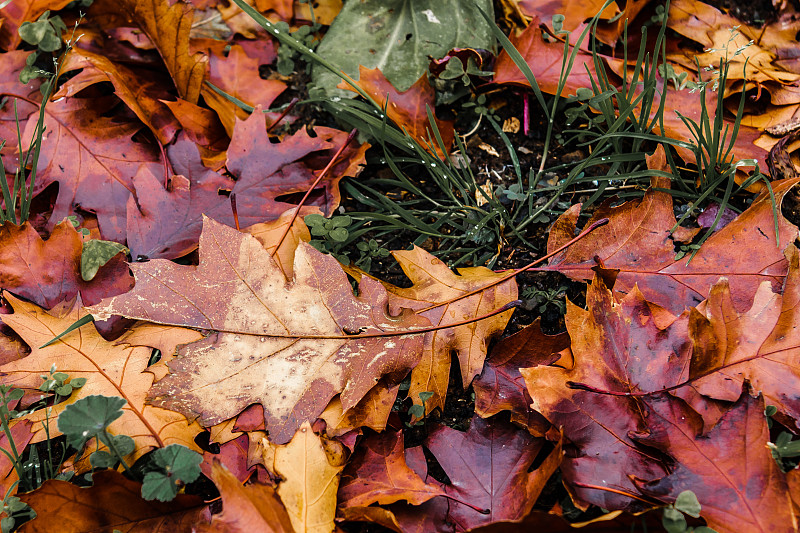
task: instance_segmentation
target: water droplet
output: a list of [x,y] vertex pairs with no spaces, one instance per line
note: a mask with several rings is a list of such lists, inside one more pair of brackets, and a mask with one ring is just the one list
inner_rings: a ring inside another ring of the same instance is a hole
[[260,336],[259,341],[263,343],[264,342],[266,341],[266,337],[261,337]]

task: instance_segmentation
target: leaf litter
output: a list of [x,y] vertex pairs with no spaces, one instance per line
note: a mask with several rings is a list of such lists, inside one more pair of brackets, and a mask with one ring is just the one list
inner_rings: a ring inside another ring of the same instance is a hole
[[[225,7],[211,2],[96,2],[86,14],[87,31],[65,58],[61,72],[70,73],[44,111],[45,130],[34,193],[57,190],[40,226],[4,224],[0,231],[0,286],[3,290],[1,378],[27,395],[8,431],[20,449],[58,437],[56,418],[67,407],[91,395],[119,396],[127,401],[108,431],[134,438],[131,463],[173,443],[203,454],[203,470],[221,495],[222,508],[185,493],[168,505],[140,499],[141,484],[111,470],[94,471],[91,488],[52,478],[31,492],[16,494],[39,513],[24,531],[47,531],[68,521],[78,532],[100,527],[145,531],[326,531],[364,521],[397,531],[465,531],[480,527],[566,527],[565,518],[606,511],[607,525],[629,520],[619,510],[638,512],[676,503],[684,490],[695,493],[704,522],[718,531],[797,531],[797,476],[772,458],[776,427],[798,431],[796,322],[798,261],[796,220],[775,216],[766,187],[742,213],[712,234],[690,261],[675,258],[676,247],[694,239],[697,229],[676,228],[676,210],[662,177],[637,200],[603,203],[583,215],[578,201],[549,226],[546,250],[552,253],[594,222],[608,221],[535,270],[561,273],[586,285],[586,307],[567,302],[565,332],[545,336],[538,321],[496,342],[508,327],[519,293],[515,279],[481,266],[454,270],[419,246],[393,253],[408,279],[380,281],[315,249],[301,215],[334,216],[342,204],[341,179],[361,179],[369,144],[346,145],[347,133],[320,125],[288,134],[282,124],[301,119],[264,109],[289,97],[291,79],[258,72],[282,57],[280,45]],[[748,103],[734,153],[763,160],[776,145],[788,155],[798,148],[773,134],[795,114],[797,67],[789,50],[797,25],[787,5],[762,29],[745,23],[733,40],[728,29],[737,19],[692,0],[671,2],[668,26],[686,39],[671,46],[667,58],[676,68],[697,69],[689,41],[710,49],[698,56],[701,67],[733,55],[729,88],[757,89],[764,114]],[[441,112],[419,64],[402,73],[363,64],[357,84],[418,142],[428,141],[428,106],[449,150],[454,139],[451,117]],[[533,22],[511,37],[548,95],[557,91],[563,46],[551,24],[556,11],[569,12],[563,27],[577,33],[600,6],[580,17],[572,1],[554,5],[520,1],[515,8]],[[22,86],[17,79],[26,59],[16,28],[67,2],[20,2],[2,7],[3,97],[17,97],[23,147],[31,140],[41,102],[36,80]],[[129,267],[117,254],[88,282],[79,275],[83,243],[91,238],[118,242],[131,250]],[[646,1],[604,11],[596,36],[608,46],[621,41],[625,16],[652,15]],[[685,138],[686,127],[671,111],[699,114],[699,98],[669,86],[664,131]],[[475,392],[475,415],[464,416],[465,432],[432,420],[451,403],[454,389]],[[597,67],[585,45],[562,91],[564,97],[590,85]],[[10,98],[0,114],[5,167],[14,171],[18,144]],[[528,83],[504,51],[493,66],[495,86],[527,87]],[[87,382],[61,399],[39,388],[54,369]],[[255,2],[259,10],[290,22],[313,21],[289,2]],[[770,184],[778,208],[793,197],[798,178],[787,174]],[[0,466],[5,494],[14,491],[17,473],[4,455]],[[600,61],[622,79],[629,65],[603,54]],[[44,345],[88,313],[98,320]],[[88,457],[76,457],[64,466],[82,474],[92,469]],[[214,91],[206,80],[253,108],[252,115]],[[326,2],[314,7],[330,22],[338,7]],[[199,35],[197,15],[218,19]],[[425,24],[453,14],[429,9]],[[668,168],[657,153],[648,163],[652,170]],[[553,489],[563,497],[543,507]],[[589,522],[587,530],[601,530],[603,522]]]

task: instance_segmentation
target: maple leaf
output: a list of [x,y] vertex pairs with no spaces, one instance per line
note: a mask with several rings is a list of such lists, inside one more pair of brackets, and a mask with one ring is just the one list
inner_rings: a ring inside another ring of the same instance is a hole
[[333,399],[319,417],[327,423],[325,431],[328,436],[339,437],[350,431],[365,427],[378,431],[383,431],[386,427],[388,418],[392,411],[399,390],[400,384],[393,387],[387,387],[381,381],[361,399],[357,405],[345,411],[338,397]]
[[555,335],[545,335],[542,331],[538,317],[535,322],[516,333],[500,340],[494,345],[481,374],[473,384],[475,392],[475,411],[480,417],[487,418],[506,410],[511,411],[511,420],[527,428],[534,435],[542,437],[551,425],[539,413],[530,409],[531,398],[519,369],[551,364],[559,358],[558,353],[569,348],[570,340],[566,333]]
[[[0,366],[4,383],[20,388],[38,388],[42,383],[41,374],[47,374],[52,366],[69,374],[70,378],[86,378],[88,385],[74,391],[68,399],[47,409],[41,409],[27,415],[25,419],[30,421],[35,429],[33,443],[60,435],[54,421],[67,406],[84,397],[91,395],[117,396],[127,400],[122,416],[109,426],[114,434],[124,434],[133,438],[136,444],[134,460],[154,447],[175,443],[199,450],[192,438],[200,431],[199,425],[191,424],[180,414],[156,407],[143,405],[154,378],[146,369],[152,351],[148,348],[115,346],[101,337],[92,326],[87,325],[66,335],[50,346],[38,348],[63,332],[85,314],[77,302],[70,308],[56,309],[53,313],[62,312],[60,316],[46,312],[34,305],[4,294],[15,310],[13,315],[3,315],[3,322],[12,328],[32,349],[31,354],[24,358]],[[49,420],[49,435],[43,424]]]
[[596,278],[586,291],[587,311],[569,303],[565,319],[572,343],[570,356],[551,365],[521,369],[535,408],[557,427],[563,428],[564,436],[578,449],[561,464],[564,481],[577,505],[582,506],[592,503],[607,509],[636,509],[636,502],[614,491],[635,495],[639,492],[629,479],[629,475],[648,480],[663,477],[666,471],[659,458],[636,444],[628,434],[645,429],[644,408],[639,398],[607,395],[567,387],[570,382],[577,382],[605,391],[633,392],[658,390],[679,383],[687,376],[692,344],[688,336],[689,312],[676,317],[644,299],[642,294],[636,287],[617,303],[600,278]]
[[[406,91],[400,92],[388,81],[379,68],[368,69],[359,64],[359,77],[355,84],[371,97],[378,105],[386,107],[387,116],[426,149],[432,144],[435,153],[442,157],[441,150],[437,143],[428,118],[427,108],[433,113],[435,97],[433,88],[428,80],[428,73],[424,74],[410,87]],[[445,150],[449,152],[454,140],[453,121],[440,120],[434,116],[435,121],[442,138]],[[348,83],[343,81],[336,87],[343,89],[358,92]]]
[[[413,328],[428,325],[428,320],[408,314],[393,316],[386,313],[387,292],[377,282],[365,278],[359,286],[359,297],[354,296],[346,277],[336,260],[301,242],[295,254],[294,279],[289,283],[278,265],[256,239],[206,218],[200,240],[200,266],[179,266],[163,259],[131,265],[137,283],[131,292],[101,302],[89,310],[94,316],[119,315],[158,323],[206,329],[216,332],[203,340],[180,348],[178,358],[168,364],[172,373],[155,384],[151,392],[151,403],[198,418],[205,425],[214,425],[236,415],[253,402],[264,405],[265,424],[273,442],[286,443],[305,420],[314,420],[325,408],[333,396],[339,393],[345,410],[354,406],[384,374],[397,381],[417,363],[421,354],[422,334],[413,334]],[[346,338],[356,332],[389,336]]]
[[345,515],[352,515],[354,508],[366,507],[372,504],[388,505],[402,500],[412,505],[419,505],[437,496],[446,495],[443,487],[426,483],[422,478],[407,465],[405,461],[402,431],[378,433],[370,436],[360,443],[358,451],[351,459],[343,472],[338,494],[338,506]]
[[[518,35],[510,37],[510,41],[523,57],[533,73],[541,91],[550,94],[557,94],[564,53],[564,46],[562,42],[549,43],[544,41],[540,27],[540,20],[535,15],[526,29]],[[575,93],[578,88],[592,87],[592,81],[597,78],[592,56],[579,50],[570,74],[567,78],[560,95],[565,96]],[[525,86],[531,85],[504,49],[498,56],[495,65],[493,82],[499,84],[511,84]]]
[[345,463],[344,448],[340,443],[321,438],[313,432],[309,423],[305,422],[287,445],[277,445],[270,443],[264,449],[263,461],[269,471],[283,478],[277,489],[277,493],[285,506],[295,531],[328,532],[333,531],[336,506],[336,496],[342,470]]
[[755,400],[744,388],[739,399],[712,429],[704,429],[701,417],[680,399],[664,393],[648,397],[646,401],[649,412],[647,431],[633,436],[637,441],[668,453],[677,461],[669,476],[646,482],[637,479],[636,484],[644,494],[672,503],[683,490],[691,490],[696,495],[701,507],[701,516],[706,519],[709,526],[720,533],[744,531],[763,532],[796,532],[798,525],[797,511],[792,503],[785,476],[767,448],[769,434],[762,396]]
[[[485,315],[517,299],[517,282],[512,279],[486,289],[476,294],[442,305],[437,305],[487,286],[504,276],[483,267],[462,268],[455,274],[441,261],[416,245],[412,250],[392,252],[404,272],[413,284],[410,288],[389,287],[391,309],[396,312],[403,308],[413,309],[436,326],[442,326],[470,318]],[[454,351],[459,360],[463,386],[467,387],[483,367],[489,337],[501,334],[514,311],[510,311],[469,324],[427,333],[425,337],[425,345],[422,359],[412,372],[412,381],[408,396],[416,400],[420,392],[434,392],[433,396],[426,402],[426,414],[438,407],[443,408],[449,379],[451,355]]]
[[[723,276],[728,278],[732,289],[734,306],[739,309],[749,308],[758,286],[765,280],[771,281],[774,290],[779,290],[788,269],[782,250],[798,236],[798,228],[786,220],[780,213],[783,198],[800,180],[799,178],[772,182],[778,216],[780,246],[776,243],[772,202],[768,193],[764,192],[754,200],[750,207],[729,224],[709,237],[688,265],[686,259],[674,261],[674,245],[669,232],[675,223],[671,195],[650,189],[641,200],[630,201],[614,208],[605,203],[596,210],[587,225],[606,217],[610,221],[550,260],[544,270],[556,270],[576,280],[591,280],[597,257],[608,268],[619,270],[615,286],[616,291],[630,292],[635,283],[648,300],[676,313],[698,304],[706,298],[711,287]],[[548,251],[554,250],[572,238],[580,208],[579,204],[567,210],[555,223],[548,241]],[[753,253],[742,253],[744,249]]]
[[181,126],[163,100],[170,97],[169,92],[164,88],[159,79],[150,72],[136,71],[121,64],[115,63],[106,57],[80,48],[74,48],[66,55],[60,70],[64,73],[79,69],[83,70],[64,84],[54,96],[54,99],[73,96],[87,87],[102,82],[111,82],[117,95],[153,133],[162,144],[169,144],[174,138]]
[[20,499],[36,510],[36,518],[23,526],[24,531],[34,533],[58,531],[65,533],[80,533],[90,531],[106,531],[119,530],[131,533],[172,533],[178,531],[188,531],[206,515],[207,506],[199,496],[180,494],[171,502],[147,501],[141,498],[141,483],[129,480],[114,470],[102,470],[93,473],[91,487],[84,488],[68,482],[59,480],[48,480],[39,488],[31,492],[19,495]]
[[212,480],[219,490],[223,504],[223,512],[213,516],[210,523],[200,523],[192,531],[199,533],[250,533],[256,531],[275,533],[294,533],[290,518],[272,486],[259,484],[244,485],[224,466],[218,460],[214,460],[210,472]]
[[[90,99],[66,98],[47,104],[44,122],[45,130],[41,149],[34,194],[38,194],[55,181],[60,185],[58,195],[50,220],[50,228],[74,212],[77,207],[96,214],[102,238],[124,243],[126,202],[133,191],[132,177],[142,164],[155,173],[163,173],[163,166],[152,147],[134,142],[131,138],[141,127],[140,123],[105,116],[119,101],[114,95]],[[23,137],[23,145],[28,147],[37,120],[28,120]]]
[[105,297],[126,292],[134,285],[122,255],[116,255],[100,269],[97,275],[89,282],[84,281],[81,275],[82,238],[69,221],[56,225],[48,240],[44,241],[28,222],[20,226],[9,223],[0,225],[0,287],[41,306],[49,309],[66,300],[72,300],[80,293],[83,300],[93,304]]
[[208,59],[203,53],[198,52],[191,54],[189,48],[189,36],[193,20],[194,9],[190,4],[180,1],[170,5],[168,0],[120,0],[113,5],[135,22],[150,39],[160,54],[173,80],[181,98],[191,103],[197,103]]
[[[447,493],[452,499],[447,514],[447,522],[455,523],[455,531],[467,531],[479,526],[502,520],[520,520],[530,511],[549,478],[555,472],[562,460],[560,441],[538,468],[530,470],[544,443],[544,439],[536,438],[513,425],[495,418],[487,420],[474,416],[466,433],[441,425],[432,430],[426,442],[427,446],[434,455],[452,483],[444,486]],[[490,511],[486,513],[478,512],[475,507]]]
[[711,289],[708,300],[704,301],[694,313],[691,334],[696,347],[693,355],[690,374],[692,385],[699,393],[722,400],[737,401],[744,381],[748,381],[757,392],[761,392],[770,404],[779,408],[781,421],[794,428],[800,418],[800,402],[796,394],[800,387],[800,359],[797,354],[800,338],[796,327],[800,298],[800,268],[797,248],[791,244],[786,250],[789,272],[781,294],[773,293],[768,282],[762,283],[755,295],[752,307],[744,313],[737,312],[733,304],[729,282],[724,278]]

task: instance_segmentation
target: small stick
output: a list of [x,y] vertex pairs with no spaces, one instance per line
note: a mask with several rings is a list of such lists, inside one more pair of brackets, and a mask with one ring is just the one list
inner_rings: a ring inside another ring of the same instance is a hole
[[236,200],[236,193],[231,192],[230,196],[231,206],[235,224],[235,229],[240,232],[240,227],[238,214]]
[[267,129],[268,133],[283,120],[299,101],[299,98],[295,97],[289,102],[287,106],[281,114]]
[[525,136],[529,136],[530,111],[529,94],[526,90],[523,93],[523,132]]
[[299,214],[300,210],[311,193],[315,188],[331,169],[345,149],[355,137],[358,130],[354,128],[347,137],[345,141],[305,194],[298,205],[295,209],[294,213],[285,230],[278,242],[276,247],[271,253],[272,257],[276,254],[292,227],[294,222]]

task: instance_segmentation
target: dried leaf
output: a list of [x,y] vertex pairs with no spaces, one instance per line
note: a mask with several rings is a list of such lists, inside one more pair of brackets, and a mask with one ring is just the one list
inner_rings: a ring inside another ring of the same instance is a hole
[[[293,281],[287,282],[282,271],[256,239],[206,218],[200,241],[200,266],[180,266],[161,259],[131,266],[138,281],[132,291],[90,308],[95,316],[114,314],[159,323],[207,329],[219,332],[183,348],[169,366],[172,373],[157,383],[151,391],[152,403],[199,419],[205,425],[214,425],[236,415],[251,403],[263,404],[266,426],[274,442],[286,443],[305,420],[314,420],[338,392],[346,410],[354,406],[385,373],[399,380],[419,360],[423,336],[401,333],[428,323],[424,318],[407,315],[391,316],[385,312],[387,293],[378,283],[365,278],[355,298],[339,263],[303,243],[296,250]],[[394,336],[347,339],[348,332],[387,333],[398,332]],[[330,338],[304,338],[310,335],[334,336]]]

